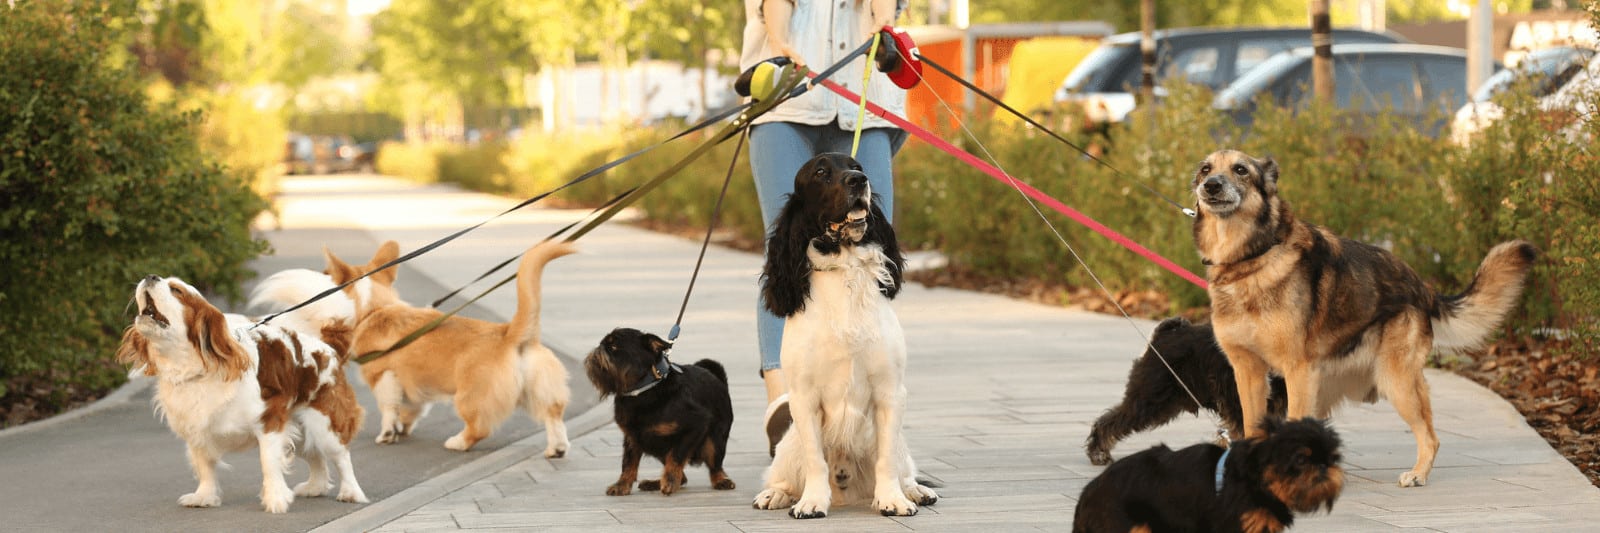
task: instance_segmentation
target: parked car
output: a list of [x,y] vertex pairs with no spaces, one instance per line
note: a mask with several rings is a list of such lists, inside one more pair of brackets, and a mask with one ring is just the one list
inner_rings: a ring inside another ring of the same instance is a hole
[[1526,87],[1539,102],[1540,108],[1552,112],[1572,108],[1571,91],[1564,90],[1566,86],[1593,83],[1596,65],[1586,72],[1585,67],[1593,63],[1598,54],[1593,49],[1573,47],[1553,47],[1530,52],[1513,68],[1500,70],[1490,77],[1474,94],[1472,100],[1460,108],[1455,114],[1451,132],[1453,141],[1466,145],[1472,136],[1503,116],[1503,109],[1491,100],[1496,95],[1516,87]]
[[[1365,116],[1387,111],[1408,117],[1415,126],[1435,135],[1445,126],[1443,118],[1468,100],[1465,49],[1411,44],[1351,44],[1333,46],[1336,107]],[[1295,107],[1308,103],[1312,98],[1311,75],[1312,48],[1304,47],[1278,54],[1243,76],[1216,96],[1213,107],[1230,113],[1238,123],[1249,126],[1259,101],[1268,97],[1282,106]]]
[[356,171],[371,171],[375,145],[371,148],[355,143],[350,137],[341,135],[323,136],[313,136],[291,132],[285,146],[285,173],[290,174],[320,174]]
[[[1157,46],[1156,93],[1161,94],[1161,84],[1166,80],[1180,78],[1218,90],[1227,86],[1241,75],[1280,52],[1312,44],[1310,29],[1299,28],[1181,28],[1156,31],[1153,36]],[[1069,73],[1054,96],[1056,103],[1079,104],[1092,122],[1121,122],[1135,106],[1134,95],[1139,89],[1142,76],[1139,32],[1131,32],[1108,37]],[[1334,29],[1333,34],[1334,43],[1400,43],[1406,40],[1393,33],[1348,29]]]

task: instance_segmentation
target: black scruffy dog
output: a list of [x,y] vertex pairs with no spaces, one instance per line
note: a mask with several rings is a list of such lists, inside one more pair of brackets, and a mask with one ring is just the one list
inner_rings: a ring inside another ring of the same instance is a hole
[[1322,509],[1331,510],[1343,487],[1344,473],[1340,465],[1340,438],[1326,423],[1309,417],[1292,422],[1269,416],[1262,421],[1263,437],[1237,440],[1229,450],[1215,444],[1200,444],[1174,451],[1162,444],[1114,462],[1084,488],[1075,509],[1073,533],[1145,531],[1149,532],[1185,531],[1236,532],[1280,532],[1292,525],[1295,513],[1311,513]]
[[[1197,406],[1153,351],[1158,350],[1206,409],[1216,412],[1234,437],[1244,436],[1240,402],[1233,369],[1217,343],[1210,323],[1193,324],[1180,316],[1162,321],[1151,335],[1150,346],[1134,364],[1130,373],[1122,402],[1111,408],[1096,420],[1086,444],[1086,452],[1092,464],[1103,465],[1111,462],[1110,450],[1126,436],[1165,424],[1184,412],[1198,414]],[[1287,395],[1283,378],[1272,376],[1270,384],[1268,414],[1283,416],[1287,406]]]
[[642,455],[648,454],[665,464],[661,480],[645,480],[638,483],[639,490],[673,494],[688,480],[683,471],[686,465],[705,464],[709,470],[712,487],[717,490],[732,490],[736,485],[722,469],[733,416],[726,374],[720,363],[706,358],[690,366],[673,365],[665,358],[669,343],[654,335],[627,328],[616,328],[585,359],[586,374],[603,396],[614,395],[614,421],[624,434],[622,471],[617,482],[606,489],[609,496],[630,495]]

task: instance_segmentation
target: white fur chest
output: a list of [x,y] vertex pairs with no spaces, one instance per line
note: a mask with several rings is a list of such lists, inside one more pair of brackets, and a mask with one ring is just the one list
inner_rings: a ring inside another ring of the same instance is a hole
[[886,325],[884,320],[895,321],[887,298],[879,287],[893,282],[887,258],[880,247],[875,245],[844,247],[837,255],[821,255],[813,248],[807,251],[813,267],[810,282],[810,293],[804,315],[826,322],[828,329],[841,333],[845,338],[860,342],[875,340]]
[[258,430],[260,417],[265,408],[255,373],[253,369],[234,381],[226,381],[216,376],[206,376],[180,381],[163,379],[159,385],[156,397],[157,408],[173,432],[191,444],[204,446],[219,451],[231,451],[251,445]]

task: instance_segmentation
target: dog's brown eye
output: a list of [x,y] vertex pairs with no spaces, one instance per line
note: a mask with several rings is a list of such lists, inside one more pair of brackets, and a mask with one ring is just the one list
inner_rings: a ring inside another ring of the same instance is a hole
[[1200,167],[1199,173],[1203,175],[1211,172],[1212,166],[1208,163],[1204,164]]
[[171,292],[175,295],[181,295],[183,291],[179,287],[175,285],[169,286]]
[[1248,174],[1248,170],[1245,166],[1241,165],[1234,165],[1232,169],[1235,175],[1241,176],[1245,176]]

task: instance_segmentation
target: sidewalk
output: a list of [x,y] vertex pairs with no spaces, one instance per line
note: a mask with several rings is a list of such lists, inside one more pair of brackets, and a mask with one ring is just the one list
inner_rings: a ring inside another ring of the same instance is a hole
[[[1046,306],[990,295],[909,284],[895,303],[909,347],[907,439],[924,474],[944,484],[939,503],[907,518],[883,518],[862,505],[835,508],[823,521],[793,521],[783,512],[751,509],[768,457],[760,426],[765,397],[757,373],[753,315],[760,256],[715,247],[709,250],[674,353],[679,361],[715,358],[727,366],[737,418],[726,463],[738,490],[711,491],[701,468],[691,469],[685,490],[669,498],[647,492],[612,498],[603,493],[620,469],[620,433],[609,422],[609,401],[571,420],[573,450],[562,460],[537,457],[537,447],[514,446],[323,526],[328,531],[580,530],[585,531],[1068,531],[1078,491],[1099,471],[1083,455],[1082,444],[1094,416],[1118,401],[1131,360],[1142,351],[1140,336],[1121,318]],[[1380,531],[1410,529],[1449,531],[1592,531],[1592,513],[1600,507],[1600,492],[1537,435],[1508,404],[1488,390],[1449,373],[1429,372],[1441,450],[1428,487],[1399,490],[1394,479],[1413,461],[1414,441],[1387,403],[1345,409],[1335,420],[1346,447],[1347,486],[1333,514],[1301,517],[1296,531]],[[698,242],[611,223],[579,240],[583,253],[553,262],[545,275],[543,324],[545,342],[568,357],[581,357],[613,327],[625,326],[667,333],[695,262]],[[374,240],[395,239],[406,252],[512,206],[511,200],[372,177],[286,179],[280,209],[285,230],[336,227],[368,231]],[[456,287],[577,217],[581,212],[529,209],[503,218],[407,264],[443,287]],[[1162,441],[1180,447],[1211,438],[1210,419],[1187,417],[1154,432],[1134,437],[1114,450],[1118,458]],[[514,296],[503,290],[480,302],[503,318],[514,309]],[[382,447],[356,459],[357,464],[386,461]],[[576,392],[585,378],[575,360],[568,361]],[[336,250],[350,261],[364,261],[372,251]],[[424,304],[440,294],[403,294],[412,303]],[[640,477],[659,471],[659,463],[645,459]]]

